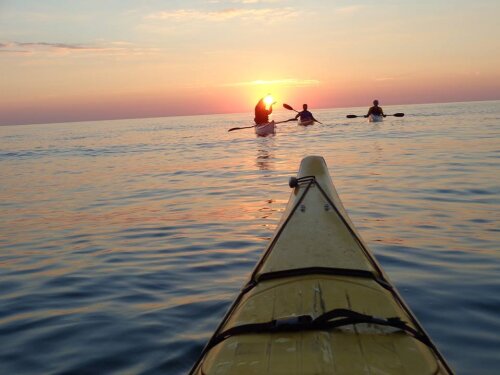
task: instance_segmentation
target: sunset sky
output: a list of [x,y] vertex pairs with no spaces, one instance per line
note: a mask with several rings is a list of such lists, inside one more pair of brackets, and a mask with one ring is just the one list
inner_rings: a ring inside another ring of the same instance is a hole
[[177,0],[162,1],[102,0],[71,1],[0,0],[0,124],[17,124],[252,111],[257,100],[270,91],[278,101],[298,105],[306,101],[314,108],[340,107],[368,105],[375,96],[384,104],[396,104],[500,99],[500,2],[493,0],[466,1],[460,0],[301,1],[289,0]]

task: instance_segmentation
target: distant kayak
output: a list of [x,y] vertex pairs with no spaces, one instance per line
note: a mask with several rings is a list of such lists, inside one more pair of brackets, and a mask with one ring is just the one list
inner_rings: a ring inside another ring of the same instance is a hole
[[297,177],[289,181],[293,190],[276,232],[252,274],[205,348],[191,371],[191,375],[206,375],[295,374],[299,375],[358,374],[453,374],[444,359],[397,292],[355,229],[338,196],[323,157],[309,156],[302,160]]
[[298,125],[303,126],[307,126],[312,125],[314,124],[314,120],[313,119],[301,120],[299,117],[298,121]]
[[255,126],[255,133],[258,135],[263,136],[276,133],[275,132],[275,128],[276,126],[274,120],[273,121],[263,124],[259,124]]
[[384,117],[380,115],[376,115],[370,114],[368,117],[368,121],[371,122],[382,122],[384,121]]

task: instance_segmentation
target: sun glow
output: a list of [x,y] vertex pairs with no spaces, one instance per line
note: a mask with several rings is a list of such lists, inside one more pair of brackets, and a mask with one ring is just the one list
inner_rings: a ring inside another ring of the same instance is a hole
[[274,98],[269,94],[264,98],[264,102],[268,108],[271,104],[275,103],[274,102]]

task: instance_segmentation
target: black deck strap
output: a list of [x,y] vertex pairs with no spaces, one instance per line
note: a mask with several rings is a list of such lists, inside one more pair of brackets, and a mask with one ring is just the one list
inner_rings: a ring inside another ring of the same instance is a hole
[[326,312],[314,319],[314,321],[320,323],[330,321],[331,319],[342,318],[373,318],[373,316],[371,316],[347,309],[336,309]]
[[315,275],[319,274],[323,275],[346,276],[373,279],[375,275],[371,272],[366,270],[352,269],[337,268],[321,267],[308,267],[304,268],[291,269],[262,273],[256,277],[256,282],[275,279],[307,275]]
[[321,315],[315,319],[308,315],[283,318],[270,321],[270,322],[246,324],[230,328],[222,332],[211,340],[208,350],[225,340],[234,336],[248,334],[267,334],[283,332],[298,332],[309,331],[330,330],[348,325],[363,324],[361,323],[385,326],[395,328],[399,331],[404,332],[428,346],[433,350],[434,348],[428,337],[422,332],[420,332],[408,325],[398,317],[380,318],[345,309],[335,309]]
[[382,318],[364,314],[348,309],[334,309],[323,314],[314,319],[313,324],[317,324],[320,326],[324,324],[328,325],[333,323],[337,326],[348,324],[367,323],[391,327],[396,328],[409,334],[420,341],[433,348],[433,346],[428,337],[423,333],[411,327],[405,322],[398,317]]
[[302,182],[308,182],[312,180],[312,181],[316,181],[316,177],[313,175],[308,175],[310,176],[305,176],[297,178],[297,180],[299,183]]
[[372,272],[367,270],[323,267],[306,267],[302,268],[268,272],[257,275],[252,286],[255,286],[258,282],[283,278],[312,275],[318,275],[341,276],[360,278],[374,280],[387,290],[392,290],[392,286]]
[[376,317],[369,315],[360,313],[352,310],[346,309],[334,309],[323,314],[317,317],[313,322],[320,325],[333,321],[331,320],[336,318],[338,323],[342,319],[346,320],[353,321],[372,323],[380,325],[385,325],[401,329],[402,330],[408,331],[414,334],[419,334],[417,331],[410,327],[403,321],[399,317],[383,318]]

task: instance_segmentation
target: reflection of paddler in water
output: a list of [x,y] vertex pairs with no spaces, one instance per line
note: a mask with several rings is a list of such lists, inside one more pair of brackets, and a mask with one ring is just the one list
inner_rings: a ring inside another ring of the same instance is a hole
[[256,160],[256,166],[260,169],[258,170],[268,171],[272,170],[275,161],[274,152],[274,137],[262,137],[258,139],[258,144]]
[[261,170],[271,170],[273,158],[273,155],[269,150],[265,149],[259,149],[257,154],[256,163],[257,167]]
[[260,99],[255,108],[255,116],[254,120],[257,125],[261,124],[265,124],[269,122],[269,116],[272,112],[272,105],[276,103],[277,102],[273,102],[273,98],[268,94],[268,95]]

